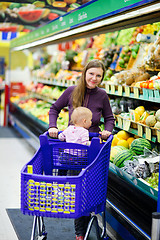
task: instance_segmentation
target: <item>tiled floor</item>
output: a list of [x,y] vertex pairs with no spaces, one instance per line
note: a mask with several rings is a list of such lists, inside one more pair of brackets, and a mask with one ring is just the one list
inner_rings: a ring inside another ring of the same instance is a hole
[[1,196],[0,201],[0,240],[16,240],[18,239],[10,221],[7,214],[6,209],[9,208],[20,208],[20,172],[25,163],[29,161],[33,157],[35,150],[32,149],[25,140],[25,139],[16,134],[15,130],[11,128],[5,127],[0,126],[0,183],[1,187],[0,196]]

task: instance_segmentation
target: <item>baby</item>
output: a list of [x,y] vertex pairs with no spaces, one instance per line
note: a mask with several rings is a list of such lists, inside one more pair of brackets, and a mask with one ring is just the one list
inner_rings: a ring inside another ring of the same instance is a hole
[[59,134],[58,138],[62,141],[70,142],[75,143],[87,145],[89,145],[89,133],[88,129],[89,129],[92,123],[92,113],[88,108],[84,107],[78,107],[74,109],[71,116],[71,122],[73,125],[68,126],[68,128],[63,131],[63,132]]
[[[81,144],[85,145],[89,145],[90,144],[89,137],[89,132],[88,130],[92,123],[92,113],[88,108],[84,107],[76,107],[72,113],[71,118],[71,125],[61,133],[57,137],[62,141]],[[59,157],[59,161],[62,165],[68,162],[68,164],[78,164],[78,161],[82,166],[83,162],[82,164],[83,161],[85,165],[86,159],[85,152],[82,154],[80,150],[65,149],[64,152],[61,152]],[[67,175],[67,170],[63,169],[58,169],[58,174],[59,176],[63,176]]]

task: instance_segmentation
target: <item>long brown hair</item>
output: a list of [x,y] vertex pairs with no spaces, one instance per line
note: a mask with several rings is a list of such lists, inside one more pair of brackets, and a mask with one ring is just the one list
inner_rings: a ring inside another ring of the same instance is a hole
[[72,96],[72,100],[73,108],[75,108],[81,106],[82,106],[84,99],[85,92],[86,88],[86,78],[85,80],[86,75],[86,71],[91,68],[102,68],[103,72],[102,79],[101,81],[102,83],[105,73],[106,70],[104,65],[101,60],[95,59],[95,60],[91,60],[84,68],[82,72],[81,78],[79,80],[77,85],[73,91]]

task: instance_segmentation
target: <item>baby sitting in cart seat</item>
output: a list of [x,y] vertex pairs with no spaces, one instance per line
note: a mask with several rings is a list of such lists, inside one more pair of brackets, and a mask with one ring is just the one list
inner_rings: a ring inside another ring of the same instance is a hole
[[[92,113],[88,108],[84,107],[78,107],[76,108],[75,108],[71,116],[71,122],[73,125],[68,126],[63,132],[59,134],[58,139],[59,137],[59,140],[68,142],[72,143],[76,143],[85,145],[89,145],[90,144],[89,137],[89,132],[88,130],[91,125],[92,121]],[[83,162],[85,165],[87,160],[86,152],[82,152],[81,150],[75,149],[65,149],[64,152],[61,152],[59,158],[59,162],[62,164],[77,164],[78,166],[79,162],[82,166]],[[58,174],[59,175],[67,175],[67,170],[59,169]]]
[[88,129],[89,129],[92,123],[92,113],[88,108],[84,107],[78,107],[73,110],[71,117],[71,122],[73,125],[68,126],[68,128],[63,131],[63,132],[59,134],[58,138],[62,141],[63,141],[88,145],[90,144],[89,139],[89,133]]

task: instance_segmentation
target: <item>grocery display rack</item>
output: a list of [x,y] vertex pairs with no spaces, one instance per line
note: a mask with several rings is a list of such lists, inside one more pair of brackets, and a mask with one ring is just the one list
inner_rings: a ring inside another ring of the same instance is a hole
[[[118,175],[117,170],[111,165],[109,169],[108,188],[108,193],[106,201],[106,223],[109,228],[109,232],[113,237],[113,239],[129,239],[133,240],[138,239],[151,240],[152,217],[152,213],[160,212],[160,191],[156,192],[154,196],[141,190],[143,183],[139,183],[141,187],[134,185],[132,179],[129,181],[122,177],[120,171]],[[136,1],[130,0],[132,1],[123,1],[123,3],[119,1],[120,9],[100,16],[101,14],[94,19],[88,19],[90,16],[80,24],[72,26],[68,29],[68,36],[67,36],[64,28],[54,34],[52,39],[47,35],[45,35],[46,25],[43,29],[43,37],[38,29],[34,36],[34,32],[26,37],[18,40],[14,40],[11,44],[11,51],[20,50],[26,48],[28,43],[34,42],[35,46],[38,47],[45,46],[49,44],[55,44],[68,40],[83,37],[92,36],[97,33],[104,33],[143,24],[160,21],[160,14],[159,16],[160,5],[159,1],[150,0]],[[40,134],[47,130],[48,125],[44,125],[41,121],[37,121],[37,119],[27,114],[19,108],[16,104],[10,103],[14,107],[14,111],[9,113],[9,117],[11,117],[14,127],[18,130],[26,132],[28,131],[38,138]],[[104,87],[109,95],[117,96],[121,96],[134,99],[138,99],[155,103],[159,100],[159,91],[155,90],[144,90],[140,91],[138,88],[134,88],[118,86],[113,86],[106,83]],[[38,79],[38,81],[49,85],[68,87],[67,82],[62,81],[58,82],[50,79]],[[117,5],[117,1],[104,1],[93,1],[96,6],[101,3],[107,7],[107,2],[118,7]],[[154,226],[157,226],[155,233],[157,234],[159,226],[156,221]],[[84,7],[77,10],[77,12],[89,9]],[[152,142],[155,144],[157,140],[152,135]],[[80,30],[76,32],[72,35],[74,28]],[[44,40],[44,43],[38,43],[39,38],[40,39]],[[68,16],[76,15],[76,10],[74,13],[68,14]],[[19,125],[23,123],[25,125],[25,129]],[[159,217],[153,216],[153,221]],[[62,22],[65,21],[66,16],[65,15]],[[45,43],[45,37],[49,41]],[[70,82],[71,86],[76,82]],[[158,238],[152,238],[152,240],[158,240]],[[116,127],[120,130],[120,125]],[[99,218],[101,221],[101,215],[99,214]],[[86,26],[86,30],[82,29]],[[33,49],[33,45],[29,48]],[[95,26],[92,25],[92,20]],[[102,22],[102,25],[97,25]],[[51,23],[52,28],[53,23]]]

